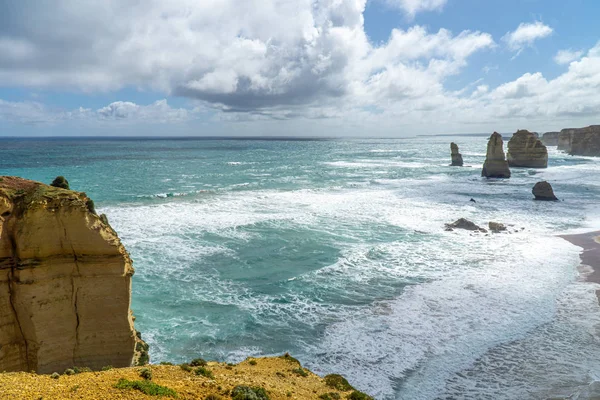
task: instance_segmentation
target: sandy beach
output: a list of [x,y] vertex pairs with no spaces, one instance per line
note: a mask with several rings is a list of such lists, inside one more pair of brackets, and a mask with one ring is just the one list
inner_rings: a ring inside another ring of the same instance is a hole
[[[586,273],[585,277],[587,281],[600,284],[600,231],[587,232],[587,233],[572,235],[561,235],[562,238],[577,246],[581,247],[582,251],[580,255],[582,266],[590,268],[591,272]],[[600,303],[600,289],[596,292]]]

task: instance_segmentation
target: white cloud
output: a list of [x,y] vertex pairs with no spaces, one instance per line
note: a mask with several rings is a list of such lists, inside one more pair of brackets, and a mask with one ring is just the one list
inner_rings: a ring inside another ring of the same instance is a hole
[[67,110],[55,109],[38,102],[12,102],[0,100],[0,121],[31,125],[48,125],[73,121],[95,122],[136,123],[168,124],[188,121],[196,111],[170,107],[166,100],[160,100],[148,105],[140,105],[130,102],[118,101],[96,110],[81,107],[74,110]]
[[417,13],[425,11],[438,11],[442,9],[448,1],[446,0],[387,0],[388,4],[401,9],[410,17],[414,17]]
[[563,65],[571,63],[573,61],[579,60],[584,53],[583,51],[576,51],[569,49],[565,50],[562,50],[558,51],[554,58],[555,62],[560,65]]
[[521,23],[515,31],[507,33],[502,39],[507,45],[510,50],[519,53],[527,47],[532,46],[535,41],[546,37],[553,33],[553,29],[539,21],[532,23]]
[[[410,133],[430,130],[465,131],[465,125],[477,130],[501,130],[513,125],[526,126],[524,120],[560,128],[560,120],[569,118],[568,126],[600,116],[600,45],[571,62],[566,73],[551,80],[535,70],[496,87],[474,75],[461,89],[452,79],[464,71],[472,55],[495,47],[491,34],[475,31],[451,32],[445,29],[431,32],[421,26],[392,30],[388,40],[379,44],[370,43],[365,32],[363,16],[367,0],[245,0],[175,0],[168,2],[156,0],[91,0],[84,3],[67,0],[57,0],[51,5],[30,0],[22,0],[7,7],[0,1],[0,85],[88,92],[109,91],[130,87],[188,98],[194,109],[169,107],[165,99],[146,106],[123,101],[97,109],[58,110],[36,102],[0,102],[0,120],[23,124],[60,124],[85,123],[113,127],[145,123],[178,126],[197,120],[199,113],[213,114],[214,124],[243,124],[244,128],[262,134],[262,128],[295,133],[299,131],[350,134],[395,134],[399,125],[410,127]],[[525,24],[502,38],[511,49],[518,52],[552,33],[552,29],[540,22]],[[408,15],[442,8],[447,1],[395,1]],[[19,17],[25,8],[30,14],[29,20]],[[500,67],[489,64],[482,74]],[[536,124],[531,130],[544,130]]]

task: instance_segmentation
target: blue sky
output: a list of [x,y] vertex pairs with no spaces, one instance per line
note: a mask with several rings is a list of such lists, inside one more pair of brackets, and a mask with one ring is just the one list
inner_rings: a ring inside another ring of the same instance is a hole
[[426,133],[510,131],[520,128],[541,131],[600,123],[600,29],[595,18],[600,14],[600,3],[595,1],[521,0],[490,1],[476,0],[251,0],[242,4],[235,0],[175,1],[91,1],[58,0],[52,4],[26,0],[0,3],[0,79],[0,135],[220,135],[397,136]]

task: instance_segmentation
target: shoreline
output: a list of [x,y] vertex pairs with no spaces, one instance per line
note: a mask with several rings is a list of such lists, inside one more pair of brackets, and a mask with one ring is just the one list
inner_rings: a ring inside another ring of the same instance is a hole
[[[580,257],[581,262],[579,267],[589,268],[589,271],[580,271],[585,281],[593,283],[600,284],[600,231],[591,231],[585,233],[569,235],[557,235],[560,237],[581,248]],[[600,289],[596,290],[596,295],[600,305]]]

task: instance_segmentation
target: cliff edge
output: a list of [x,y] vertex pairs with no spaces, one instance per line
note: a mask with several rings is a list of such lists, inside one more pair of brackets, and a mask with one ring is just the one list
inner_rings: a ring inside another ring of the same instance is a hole
[[132,313],[130,309],[132,262],[114,230],[94,212],[92,201],[84,194],[14,177],[0,177],[0,371],[35,371],[39,373],[61,372],[73,366],[83,366],[98,370],[107,365],[126,367],[132,365],[137,348],[144,347],[134,328]]

